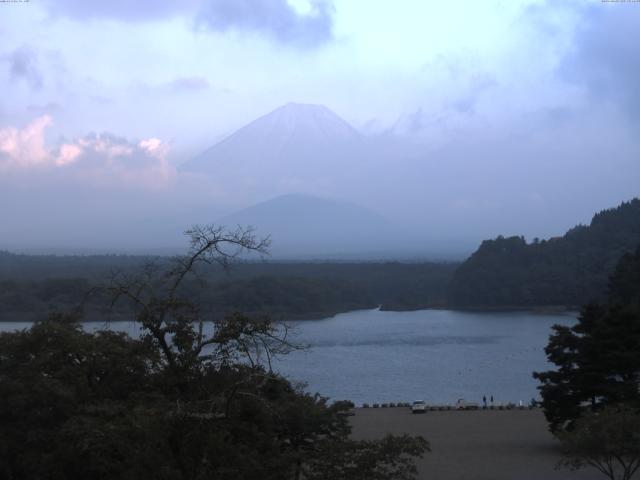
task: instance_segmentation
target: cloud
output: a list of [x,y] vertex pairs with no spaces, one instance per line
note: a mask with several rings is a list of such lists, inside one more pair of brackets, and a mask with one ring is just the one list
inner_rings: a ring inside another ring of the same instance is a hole
[[332,36],[334,7],[328,0],[316,0],[311,3],[311,10],[307,13],[299,13],[285,0],[211,0],[201,13],[198,19],[198,24],[214,31],[224,32],[228,31],[251,32],[262,34],[276,42],[304,47],[316,47],[331,40]]
[[173,80],[168,85],[172,90],[177,91],[196,91],[205,90],[210,88],[210,84],[208,80],[204,77],[196,76],[191,77],[180,77]]
[[56,102],[49,102],[45,104],[31,104],[27,105],[26,110],[31,114],[38,115],[38,116],[54,114],[64,110],[64,107],[60,103]]
[[463,127],[470,127],[477,119],[477,115],[486,114],[486,104],[485,97],[489,97],[500,85],[494,77],[486,73],[472,73],[467,75],[461,68],[450,63],[445,65],[449,91],[444,91],[432,96],[436,101],[426,99],[425,104],[412,111],[404,112],[391,127],[388,132],[401,137],[407,137],[419,142],[425,142],[435,145],[446,141],[452,135]]
[[463,95],[450,102],[450,107],[455,111],[461,114],[474,114],[477,105],[481,98],[483,93],[493,88],[498,86],[498,83],[492,76],[486,75],[475,75],[469,80],[469,84]]
[[44,2],[48,10],[53,16],[62,16],[77,20],[111,19],[134,22],[154,20],[171,17],[181,14],[188,14],[195,11],[201,0],[138,0],[134,1],[128,0],[115,0],[92,2],[84,0],[48,0]]
[[0,167],[11,168],[27,168],[37,166],[45,166],[55,162],[50,153],[45,147],[44,142],[44,131],[52,122],[51,116],[45,115],[35,120],[22,129],[12,127],[0,128]]
[[151,138],[135,143],[108,133],[92,134],[52,147],[45,146],[45,129],[52,124],[52,118],[46,115],[36,119],[23,128],[10,127],[0,128],[0,171],[57,171],[64,169],[66,174],[80,180],[102,185],[122,184],[135,185],[147,188],[159,188],[168,184],[174,175],[174,171],[167,161],[168,145],[156,138]]
[[27,46],[22,46],[3,58],[9,63],[9,73],[12,81],[24,80],[34,89],[40,89],[43,85],[43,76],[39,67],[37,55],[34,50]]
[[144,187],[159,188],[166,186],[173,177],[174,171],[169,165],[166,158],[169,146],[156,138],[151,138],[135,143],[108,133],[88,135],[72,142],[61,145],[57,152],[56,161],[58,165],[73,164],[75,170],[84,178],[89,178],[97,183],[104,184],[122,183]]
[[604,3],[584,9],[581,22],[573,37],[573,47],[568,55],[562,61],[559,71],[563,78],[571,83],[584,86],[594,99],[614,102],[632,117],[640,119],[640,52],[637,31],[640,20],[640,9],[636,3]]

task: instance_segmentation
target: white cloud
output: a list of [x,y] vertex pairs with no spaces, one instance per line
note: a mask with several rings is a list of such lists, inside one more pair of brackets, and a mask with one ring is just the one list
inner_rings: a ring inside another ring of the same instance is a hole
[[23,168],[46,165],[50,163],[52,159],[50,153],[46,149],[44,145],[44,131],[52,122],[51,116],[45,115],[34,120],[25,127],[21,129],[14,127],[8,127],[0,129],[0,167],[19,168]]
[[78,145],[70,144],[63,144],[60,148],[59,154],[56,160],[56,165],[62,166],[70,164],[75,162],[82,153],[82,149]]
[[55,169],[65,169],[67,174],[81,180],[103,185],[126,184],[148,188],[159,188],[167,185],[174,176],[174,170],[169,165],[166,158],[169,149],[168,145],[157,138],[144,139],[136,144],[108,133],[92,134],[52,147],[45,145],[45,129],[52,124],[52,118],[46,115],[37,118],[23,128],[11,127],[0,128],[0,171],[14,170],[23,171]]

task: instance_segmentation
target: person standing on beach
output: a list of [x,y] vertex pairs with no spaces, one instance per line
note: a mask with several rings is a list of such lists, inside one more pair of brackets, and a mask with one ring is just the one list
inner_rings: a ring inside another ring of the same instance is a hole
[[490,401],[493,406],[494,400],[494,399],[493,395],[492,396],[491,394]]
[[487,400],[485,395],[483,395],[483,404],[484,408],[487,408]]

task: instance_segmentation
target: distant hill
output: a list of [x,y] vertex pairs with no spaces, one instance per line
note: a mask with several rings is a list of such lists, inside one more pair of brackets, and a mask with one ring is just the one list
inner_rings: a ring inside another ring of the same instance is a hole
[[289,194],[277,197],[246,208],[222,219],[217,222],[232,228],[238,225],[252,225],[258,235],[270,235],[272,242],[272,254],[276,256],[341,256],[358,253],[373,253],[392,248],[387,241],[394,230],[386,218],[364,207],[349,202],[300,194]]
[[608,278],[622,255],[634,251],[640,244],[640,199],[636,198],[617,207],[599,212],[593,218],[589,226],[578,226],[570,230],[562,237],[528,243],[521,237],[498,238],[484,241],[475,253],[457,269],[449,288],[449,303],[453,306],[466,307],[547,306],[554,305],[577,306],[595,300],[603,300],[607,293]]

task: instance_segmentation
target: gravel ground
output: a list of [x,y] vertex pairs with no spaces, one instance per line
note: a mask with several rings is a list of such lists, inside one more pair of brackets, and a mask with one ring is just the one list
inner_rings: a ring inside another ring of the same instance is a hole
[[592,469],[584,469],[580,471],[558,470],[554,468],[560,457],[557,443],[549,432],[542,412],[538,409],[526,410],[430,411],[424,414],[412,414],[408,408],[358,409],[355,416],[351,417],[354,438],[363,439],[379,438],[387,433],[421,435],[430,442],[433,451],[418,461],[420,479],[439,480],[538,480],[573,479],[580,480],[603,479],[603,475]]

